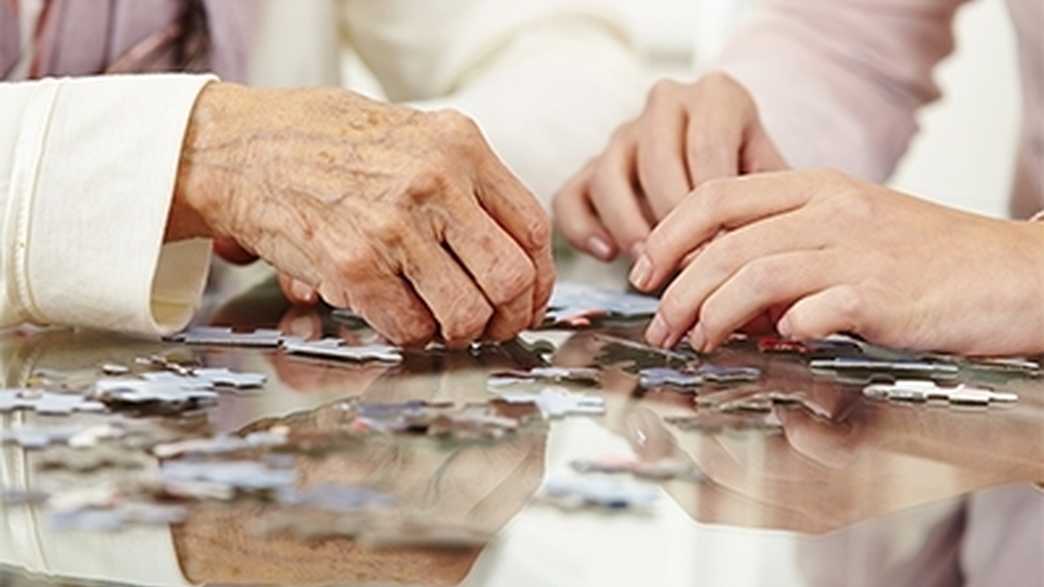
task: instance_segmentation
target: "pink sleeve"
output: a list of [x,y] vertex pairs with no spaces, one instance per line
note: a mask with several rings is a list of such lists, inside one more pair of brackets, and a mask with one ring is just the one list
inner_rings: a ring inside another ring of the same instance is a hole
[[790,164],[796,167],[833,167],[876,182],[889,177],[917,129],[917,110],[941,96],[932,78],[934,67],[953,50],[953,15],[966,0],[766,0],[728,45],[716,66],[729,72],[753,93],[767,128]]

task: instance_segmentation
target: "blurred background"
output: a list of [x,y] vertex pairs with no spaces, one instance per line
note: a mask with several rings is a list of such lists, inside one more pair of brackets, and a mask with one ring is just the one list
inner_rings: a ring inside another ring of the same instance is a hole
[[[963,8],[958,20],[958,49],[938,72],[945,98],[922,114],[923,132],[893,181],[898,188],[963,208],[993,215],[1005,215],[1016,142],[1018,107],[1017,70],[1013,32],[1002,0],[978,0]],[[338,21],[332,1],[316,0],[292,3],[268,0],[268,6],[254,81],[262,85],[292,85],[337,84],[346,79],[351,88],[379,97],[381,90],[350,50],[316,52],[316,46],[337,46],[336,31],[327,24]],[[662,75],[691,80],[693,68],[711,59],[756,0],[644,0],[640,2],[615,2],[613,8],[628,18],[651,81]]]

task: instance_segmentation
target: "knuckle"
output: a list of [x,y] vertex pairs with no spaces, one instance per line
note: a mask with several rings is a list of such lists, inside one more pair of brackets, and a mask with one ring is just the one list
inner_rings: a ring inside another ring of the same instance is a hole
[[851,328],[857,329],[862,322],[865,314],[865,297],[856,287],[850,286],[839,286],[837,293],[837,306],[836,311]]
[[[710,244],[709,243],[702,254],[704,266],[707,267],[708,275],[717,278],[723,278],[732,274],[734,267],[736,255],[730,254],[730,250],[729,246],[731,239],[727,238],[723,238]],[[749,277],[759,278],[759,276],[753,275]]]
[[372,274],[378,263],[375,255],[366,247],[353,247],[336,250],[333,262],[333,266],[338,276],[349,280],[356,280]]
[[491,153],[487,146],[482,132],[478,124],[471,118],[455,110],[442,110],[434,114],[438,133],[438,140],[447,148],[447,152],[455,156],[463,156],[480,157]]
[[662,78],[653,84],[649,92],[647,104],[650,107],[654,107],[676,100],[682,86],[679,82],[668,78]]
[[454,180],[449,165],[437,158],[426,162],[418,169],[413,172],[405,188],[400,194],[396,202],[400,208],[411,209],[415,206],[422,205],[447,193]]
[[622,125],[616,128],[611,135],[610,139],[610,143],[613,144],[621,143],[626,144],[630,143],[633,139],[636,126],[636,122],[632,121]]
[[527,239],[530,249],[535,250],[540,250],[550,246],[552,235],[550,216],[541,208],[539,212],[531,215],[526,219],[526,225],[525,229]]
[[402,247],[409,233],[409,224],[403,216],[399,214],[388,214],[372,219],[369,225],[368,232],[372,238],[382,245],[394,249]]
[[762,295],[773,292],[778,288],[780,280],[779,272],[772,262],[764,259],[760,259],[751,262],[743,266],[737,275],[737,279],[752,291]]

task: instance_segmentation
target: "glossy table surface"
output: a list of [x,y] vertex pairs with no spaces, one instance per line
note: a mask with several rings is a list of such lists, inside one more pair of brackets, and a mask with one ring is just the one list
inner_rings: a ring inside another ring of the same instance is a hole
[[[759,353],[751,342],[738,342],[704,360],[720,366],[755,366],[764,373],[758,383],[700,391],[703,401],[740,397],[761,391],[804,391],[812,409],[775,409],[783,431],[707,433],[678,429],[663,418],[693,413],[694,396],[667,390],[644,393],[638,388],[635,362],[654,365],[657,359],[625,351],[617,339],[640,340],[641,322],[588,330],[528,332],[519,343],[475,351],[409,353],[403,365],[347,365],[294,357],[266,349],[184,347],[206,364],[264,373],[270,378],[262,394],[224,395],[218,405],[190,419],[144,422],[190,437],[283,424],[294,430],[338,427],[337,403],[351,396],[382,403],[409,400],[483,402],[491,398],[486,379],[495,370],[543,365],[603,367],[601,386],[583,389],[606,398],[605,416],[568,418],[533,426],[495,442],[438,442],[422,438],[373,435],[343,449],[296,460],[302,484],[363,484],[396,496],[399,506],[494,530],[496,538],[483,548],[374,550],[344,538],[262,537],[250,531],[250,524],[279,506],[255,502],[198,508],[186,524],[122,536],[46,530],[41,514],[5,507],[7,541],[20,546],[1,556],[0,583],[29,584],[55,574],[62,582],[99,581],[171,584],[180,572],[183,583],[254,584],[397,584],[442,585],[953,584],[981,572],[995,571],[1010,550],[1024,547],[1023,584],[1039,584],[1044,573],[1040,494],[1034,483],[1044,479],[1044,379],[962,371],[960,379],[1019,393],[1017,405],[979,411],[867,401],[858,386],[811,373],[801,356]],[[573,459],[633,455],[649,461],[669,457],[693,462],[706,478],[652,484],[661,497],[645,512],[562,511],[533,500],[549,478],[569,474]],[[91,377],[106,360],[133,364],[134,358],[179,345],[133,341],[106,335],[55,330],[0,338],[0,359],[6,387],[22,387],[35,372]],[[270,285],[216,304],[202,315],[203,322],[248,328],[275,327],[300,336],[335,335],[366,342],[374,335],[358,325],[332,319],[328,311],[291,309]],[[36,454],[5,445],[3,474],[33,488],[88,481],[81,477],[50,477],[30,466]],[[975,533],[1010,527],[1017,519],[1030,524],[1028,533],[1005,532],[1013,542],[1004,552],[970,553]],[[0,414],[0,428],[67,424],[69,419]],[[552,343],[554,351],[543,357],[530,347],[538,339]],[[103,420],[104,415],[76,416],[77,421]],[[135,550],[130,543],[159,545]]]

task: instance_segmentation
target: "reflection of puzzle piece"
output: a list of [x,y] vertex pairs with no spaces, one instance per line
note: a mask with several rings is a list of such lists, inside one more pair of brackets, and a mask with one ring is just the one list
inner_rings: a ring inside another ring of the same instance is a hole
[[143,503],[122,503],[108,508],[89,508],[51,512],[49,519],[50,525],[57,530],[75,530],[93,532],[116,532],[132,526],[166,526],[186,521],[189,512],[184,506]]
[[990,389],[970,387],[963,384],[952,388],[944,388],[931,381],[904,380],[891,384],[878,384],[867,386],[862,393],[870,399],[909,403],[926,403],[933,402],[944,403],[955,406],[966,406],[987,407],[994,404],[1014,403],[1018,401],[1017,394],[1006,392],[998,392]]
[[596,338],[604,343],[595,359],[596,364],[603,366],[618,365],[622,366],[626,365],[626,370],[633,373],[646,368],[673,366],[680,368],[689,368],[700,362],[699,356],[689,351],[656,348],[640,342],[605,334],[596,334]]
[[741,367],[723,367],[712,365],[704,365],[694,370],[682,370],[661,367],[644,369],[639,372],[639,385],[644,389],[652,389],[666,387],[689,389],[700,387],[708,383],[719,384],[741,383],[757,381],[761,376],[760,370],[755,368]]
[[531,403],[536,405],[545,419],[550,418],[559,418],[574,415],[600,415],[605,413],[605,401],[602,397],[585,394],[574,393],[562,388],[550,387],[544,389],[539,393],[509,393],[501,395],[500,399],[510,404]]
[[50,449],[37,458],[35,465],[38,470],[45,471],[68,471],[80,474],[88,474],[104,470],[134,470],[142,468],[145,463],[138,453],[126,451],[125,449],[108,446],[103,446],[87,450],[66,448]]
[[828,359],[815,359],[809,362],[809,366],[813,371],[829,373],[847,373],[851,372],[871,374],[877,373],[888,374],[923,376],[934,378],[952,378],[957,376],[959,372],[958,366],[951,363],[932,361],[908,360],[884,360],[853,357],[837,357]]
[[648,507],[658,499],[659,495],[656,490],[632,484],[626,484],[607,479],[597,478],[579,478],[573,479],[562,478],[547,480],[540,500],[557,507],[568,510],[587,508],[610,510],[619,510],[638,509]]
[[694,372],[662,367],[642,369],[639,373],[639,384],[642,389],[652,389],[662,387],[689,388],[701,387],[705,381],[702,376]]
[[0,430],[0,444],[13,444],[26,449],[42,449],[54,445],[62,445],[67,444],[69,440],[82,430],[78,427],[20,427],[9,430]]
[[165,483],[184,484],[191,485],[197,483],[225,487],[233,490],[254,491],[279,491],[294,486],[298,477],[294,469],[272,467],[262,462],[250,461],[229,461],[207,462],[174,461],[164,463],[161,467],[161,478]]
[[0,505],[11,507],[31,505],[41,505],[46,503],[50,497],[47,494],[35,491],[28,491],[8,489],[0,489]]
[[229,387],[237,389],[249,389],[263,386],[266,381],[266,376],[258,373],[246,373],[234,372],[226,368],[196,368],[193,373],[193,377],[211,382],[214,386],[221,387]]
[[600,370],[592,368],[537,367],[527,370],[500,371],[491,374],[488,381],[489,387],[500,387],[512,385],[518,383],[553,382],[558,383],[573,383],[589,385],[597,385],[600,380]]
[[108,424],[90,427],[65,426],[19,427],[8,430],[0,431],[0,443],[14,444],[27,449],[39,449],[54,445],[64,445],[76,448],[87,448],[95,446],[104,440],[110,440],[122,438],[126,435],[126,430],[120,426]]
[[268,347],[278,347],[285,336],[282,332],[272,329],[260,329],[250,332],[235,332],[230,328],[202,326],[204,327],[194,327],[181,333],[171,336],[168,340],[185,344],[196,345]]
[[806,394],[802,392],[783,392],[774,391],[757,393],[749,396],[720,403],[713,407],[724,413],[757,413],[766,414],[770,413],[776,408],[803,408],[811,414],[822,417],[828,417],[829,413],[825,409],[809,400]]
[[260,448],[272,448],[286,445],[288,441],[286,430],[274,430],[251,433],[243,437],[223,435],[207,438],[193,439],[158,445],[153,447],[151,452],[157,457],[163,459],[170,459],[190,454],[195,455],[208,455],[223,454]]
[[183,404],[206,403],[217,401],[219,395],[211,389],[212,385],[203,381],[193,382],[173,374],[163,373],[149,373],[143,375],[144,379],[102,379],[95,383],[94,397],[105,404],[128,404],[132,405],[153,403],[168,404]]
[[347,346],[343,340],[335,338],[327,338],[316,341],[306,341],[299,339],[286,339],[283,344],[285,350],[289,353],[357,362],[366,362],[370,361],[390,363],[401,363],[403,358],[401,349],[385,345]]
[[570,465],[577,473],[629,474],[639,478],[650,479],[661,481],[672,480],[682,480],[699,481],[706,477],[690,462],[677,459],[666,459],[655,461],[643,461],[632,458],[610,458],[604,458],[587,460],[583,459],[570,461]]
[[277,494],[276,499],[280,504],[288,506],[301,506],[331,512],[346,512],[387,508],[392,506],[397,502],[394,497],[366,487],[324,484],[303,489],[292,487],[283,489]]
[[43,391],[23,389],[7,390],[0,390],[0,414],[15,411],[33,411],[41,415],[66,416],[78,412],[106,412],[106,406],[85,396],[70,394],[61,394]]

